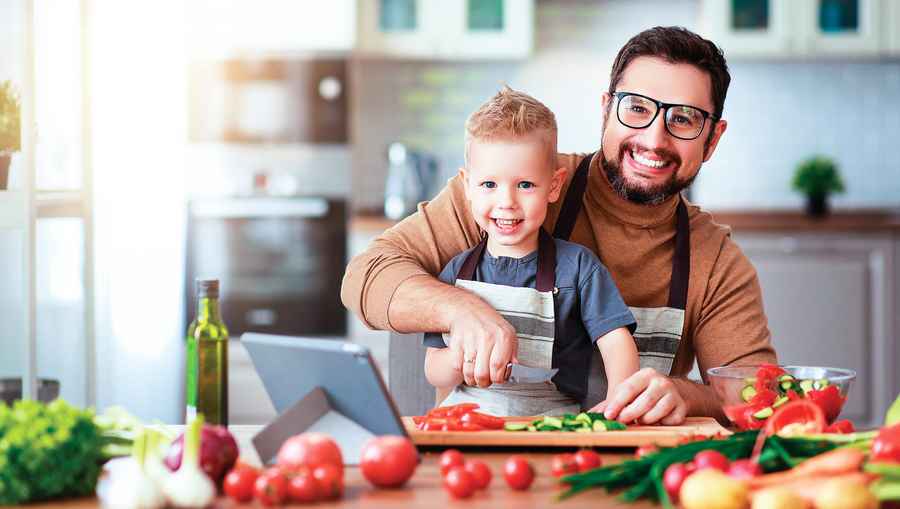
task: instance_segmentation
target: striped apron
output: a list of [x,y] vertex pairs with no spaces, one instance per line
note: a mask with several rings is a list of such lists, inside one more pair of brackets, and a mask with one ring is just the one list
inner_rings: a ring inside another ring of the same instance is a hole
[[[474,281],[475,270],[483,258],[488,239],[484,238],[469,255],[457,273],[455,285],[476,294],[493,307],[515,328],[518,342],[517,355],[520,365],[549,370],[553,367],[553,349],[555,338],[555,292],[556,247],[551,236],[541,229],[539,235],[536,288],[514,287]],[[560,392],[551,381],[535,383],[513,383],[493,384],[487,388],[472,387],[463,384],[455,388],[440,405],[444,406],[467,402],[477,402],[484,411],[496,415],[560,415],[564,413],[577,413],[580,407],[578,401]],[[449,345],[449,336],[444,334],[444,341]]]
[[[690,233],[688,213],[684,201],[679,197],[676,213],[676,224],[675,247],[668,301],[665,307],[647,308],[629,306],[637,322],[637,328],[633,334],[639,354],[641,368],[649,367],[665,375],[670,374],[683,332],[690,268]],[[566,195],[554,232],[554,238],[569,239],[582,205],[591,161],[594,154],[589,154],[579,164]],[[606,398],[607,382],[601,355],[595,349],[589,377],[587,397],[583,403],[583,408],[590,408]]]

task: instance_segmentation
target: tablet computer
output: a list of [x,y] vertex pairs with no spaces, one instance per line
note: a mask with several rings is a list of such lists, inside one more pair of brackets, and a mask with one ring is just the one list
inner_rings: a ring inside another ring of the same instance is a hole
[[270,398],[277,412],[281,415],[318,386],[324,390],[331,408],[376,435],[407,435],[399,414],[368,349],[363,346],[341,340],[245,333],[241,337],[241,342],[248,352]]

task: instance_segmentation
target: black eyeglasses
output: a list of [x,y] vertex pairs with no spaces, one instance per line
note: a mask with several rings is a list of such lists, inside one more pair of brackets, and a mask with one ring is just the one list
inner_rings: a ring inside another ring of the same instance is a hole
[[618,99],[617,112],[617,118],[625,126],[636,129],[645,128],[652,124],[661,109],[665,109],[665,128],[674,137],[684,140],[693,140],[700,136],[708,117],[715,122],[719,119],[703,109],[688,105],[665,103],[649,97],[634,93],[626,92],[616,92],[611,94]]

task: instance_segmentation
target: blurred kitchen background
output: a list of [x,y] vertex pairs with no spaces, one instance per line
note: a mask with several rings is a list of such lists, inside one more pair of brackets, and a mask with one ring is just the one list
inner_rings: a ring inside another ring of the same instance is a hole
[[[849,367],[859,373],[844,414],[860,425],[875,424],[900,387],[900,164],[894,154],[900,129],[900,0],[344,0],[187,0],[3,0],[0,4],[0,82],[10,80],[21,95],[22,149],[12,154],[8,183],[0,189],[0,375],[8,392],[22,379],[26,394],[55,393],[78,405],[124,405],[141,418],[177,422],[183,418],[184,330],[194,311],[193,278],[214,276],[223,282],[222,312],[232,332],[230,394],[233,423],[266,422],[274,413],[237,337],[246,330],[344,338],[370,346],[386,380],[390,378],[388,333],[367,330],[341,307],[338,290],[346,261],[422,200],[433,196],[463,163],[463,123],[470,112],[505,83],[533,94],[556,112],[561,152],[591,152],[599,146],[601,122],[599,103],[616,52],[633,34],[656,25],[683,25],[721,44],[733,75],[724,113],[730,128],[689,194],[726,225],[759,270],[773,339],[784,363]],[[847,191],[830,197],[831,215],[816,219],[807,215],[805,198],[790,186],[797,164],[818,153],[836,162]]]

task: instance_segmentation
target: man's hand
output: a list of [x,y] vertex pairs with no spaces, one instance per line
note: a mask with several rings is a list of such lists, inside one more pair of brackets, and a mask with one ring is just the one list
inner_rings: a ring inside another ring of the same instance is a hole
[[475,297],[471,305],[466,306],[453,316],[450,325],[450,347],[463,351],[462,372],[465,383],[470,386],[487,387],[494,383],[503,383],[508,379],[509,373],[507,366],[510,362],[516,363],[517,341],[515,330],[499,313],[479,298]]
[[684,422],[687,412],[687,405],[675,384],[671,379],[650,368],[644,368],[635,373],[619,385],[608,399],[594,407],[603,410],[606,419],[614,419],[627,423],[637,421],[643,424],[653,424],[658,422],[665,425],[677,425]]

